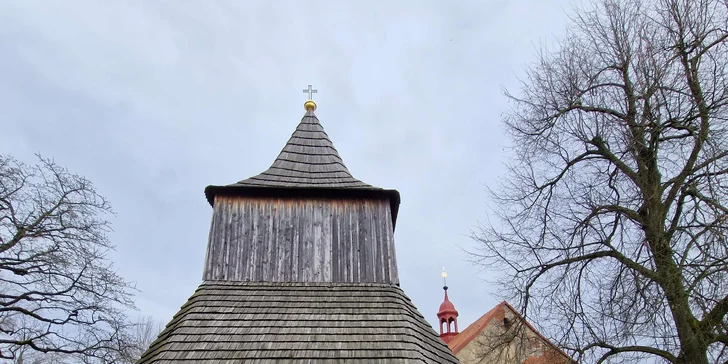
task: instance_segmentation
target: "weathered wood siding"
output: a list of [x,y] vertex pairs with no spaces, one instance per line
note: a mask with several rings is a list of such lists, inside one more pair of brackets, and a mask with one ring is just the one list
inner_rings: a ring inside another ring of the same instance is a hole
[[216,196],[215,201],[203,279],[212,280],[276,282],[369,282],[399,284],[394,245],[392,220],[389,201],[365,199],[259,198]]

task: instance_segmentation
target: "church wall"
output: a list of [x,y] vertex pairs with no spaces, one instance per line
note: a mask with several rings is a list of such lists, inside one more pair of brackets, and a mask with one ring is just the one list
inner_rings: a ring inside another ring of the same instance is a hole
[[[461,364],[489,363],[496,364],[569,364],[573,362],[550,345],[537,333],[521,321],[519,316],[506,307],[501,307],[495,316],[479,335],[462,348],[455,354]],[[504,322],[504,318],[508,319],[512,326],[507,330]]]
[[399,284],[394,245],[392,219],[389,201],[385,199],[274,198],[263,198],[216,196],[203,278],[209,280],[284,282],[369,282]]

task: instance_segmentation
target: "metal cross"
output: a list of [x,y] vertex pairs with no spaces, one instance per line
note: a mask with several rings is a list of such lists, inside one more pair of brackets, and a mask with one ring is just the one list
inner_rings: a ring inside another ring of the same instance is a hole
[[308,93],[308,96],[309,100],[312,100],[313,93],[317,93],[317,90],[312,89],[312,85],[308,85],[308,89],[304,89],[303,92],[304,93]]

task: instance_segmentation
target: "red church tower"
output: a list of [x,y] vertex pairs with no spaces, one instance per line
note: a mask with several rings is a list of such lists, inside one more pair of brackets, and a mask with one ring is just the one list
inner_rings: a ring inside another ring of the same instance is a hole
[[443,268],[442,276],[443,276],[445,296],[437,314],[438,318],[441,338],[446,344],[459,333],[457,321],[458,313],[453,304],[448,297],[446,280],[447,274]]

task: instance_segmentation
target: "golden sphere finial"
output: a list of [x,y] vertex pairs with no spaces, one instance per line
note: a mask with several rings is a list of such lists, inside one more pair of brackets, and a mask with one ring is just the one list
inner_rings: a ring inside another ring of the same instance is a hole
[[307,100],[304,104],[305,110],[308,110],[315,111],[317,107],[316,103],[312,100]]

